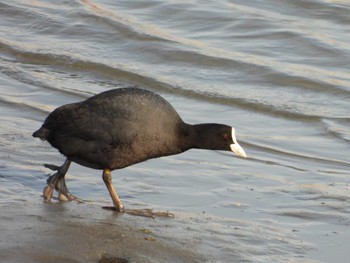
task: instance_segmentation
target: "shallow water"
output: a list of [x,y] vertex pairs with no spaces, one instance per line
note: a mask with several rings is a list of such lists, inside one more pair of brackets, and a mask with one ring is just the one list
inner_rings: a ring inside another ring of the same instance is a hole
[[[153,160],[114,172],[114,182],[126,207],[154,208],[173,212],[177,217],[171,221],[153,221],[154,226],[168,242],[196,244],[192,252],[209,262],[251,262],[347,262],[350,239],[350,163],[349,159],[350,141],[350,3],[341,0],[333,1],[175,1],[27,1],[1,1],[0,48],[0,205],[3,209],[12,203],[21,204],[38,202],[49,170],[43,167],[43,163],[61,164],[64,158],[46,143],[31,137],[31,133],[39,127],[49,112],[60,105],[81,100],[99,92],[116,87],[135,85],[161,94],[176,108],[185,121],[192,123],[213,122],[229,124],[236,128],[238,140],[246,151],[250,159],[239,159],[228,153],[193,150],[180,155]],[[67,177],[68,186],[75,195],[100,205],[111,204],[99,171],[73,165]],[[162,261],[155,256],[152,262]]]

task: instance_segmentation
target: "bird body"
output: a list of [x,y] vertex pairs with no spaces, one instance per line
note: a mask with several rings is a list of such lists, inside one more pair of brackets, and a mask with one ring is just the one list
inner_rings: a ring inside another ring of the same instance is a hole
[[[33,135],[48,141],[53,146],[72,161],[91,168],[102,169],[107,168],[111,170],[118,169],[152,158],[179,153],[189,149],[185,139],[188,128],[172,106],[160,96],[142,89],[124,88],[104,92],[82,102],[65,105],[58,108],[48,116],[42,128]],[[180,140],[177,136],[181,136],[185,140]]]

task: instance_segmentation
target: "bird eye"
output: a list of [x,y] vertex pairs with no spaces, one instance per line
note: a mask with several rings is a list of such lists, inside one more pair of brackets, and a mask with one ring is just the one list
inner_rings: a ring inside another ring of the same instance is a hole
[[229,135],[226,133],[223,134],[223,139],[227,141],[229,139]]

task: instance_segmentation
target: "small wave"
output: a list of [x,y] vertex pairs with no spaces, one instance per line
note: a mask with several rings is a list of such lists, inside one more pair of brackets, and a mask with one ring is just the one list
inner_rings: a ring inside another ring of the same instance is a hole
[[341,140],[347,143],[350,143],[350,133],[348,128],[350,124],[350,118],[326,118],[322,120],[322,123],[327,133],[328,134],[333,137]]

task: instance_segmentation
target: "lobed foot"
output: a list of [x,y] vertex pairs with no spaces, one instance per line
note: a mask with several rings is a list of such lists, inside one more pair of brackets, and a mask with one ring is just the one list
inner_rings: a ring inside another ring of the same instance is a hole
[[53,195],[54,190],[54,186],[52,185],[46,185],[48,186],[44,187],[43,192],[43,197],[45,202],[50,202]]
[[53,195],[55,189],[58,193],[58,200],[61,201],[71,201],[73,200],[79,202],[84,202],[81,199],[73,195],[69,192],[65,182],[65,176],[67,172],[71,162],[72,161],[66,160],[64,164],[60,167],[55,165],[49,164],[45,164],[44,166],[52,170],[58,171],[56,173],[50,176],[47,180],[47,186],[44,188],[43,193],[43,197],[46,202],[50,202]]
[[153,211],[153,209],[125,209],[122,211],[116,211],[118,210],[114,207],[106,206],[101,208],[103,208],[103,209],[115,211],[129,214],[130,215],[146,217],[151,218],[161,217],[168,218],[174,218],[175,216],[175,215],[167,211],[168,212],[157,211]]
[[173,214],[168,212],[158,211],[153,211],[153,209],[126,209],[125,212],[126,213],[131,215],[147,217],[151,218],[162,217],[169,218],[173,218],[176,216]]

